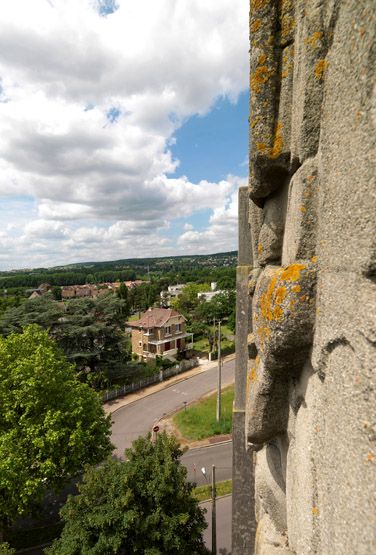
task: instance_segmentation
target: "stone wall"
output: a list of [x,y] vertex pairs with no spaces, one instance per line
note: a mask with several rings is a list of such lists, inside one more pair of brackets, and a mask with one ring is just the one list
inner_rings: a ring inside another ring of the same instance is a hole
[[[248,277],[248,297],[252,307],[251,322],[246,325],[254,334],[255,359],[248,365],[246,392],[245,446],[256,454],[255,476],[257,529],[255,551],[257,555],[291,554],[366,555],[376,552],[376,248],[375,126],[376,122],[375,57],[375,0],[251,0],[250,23],[251,55],[250,94],[250,162],[249,201],[250,225],[241,225],[241,234],[247,235],[252,243],[253,265]],[[244,515],[252,526],[252,514]],[[244,345],[238,355],[244,357]]]

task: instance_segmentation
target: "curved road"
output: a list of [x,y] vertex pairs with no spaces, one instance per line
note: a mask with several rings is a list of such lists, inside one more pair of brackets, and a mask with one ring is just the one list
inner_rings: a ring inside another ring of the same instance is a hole
[[[214,390],[217,384],[217,368],[215,367],[183,381],[176,383],[150,395],[118,409],[112,415],[112,441],[116,447],[115,454],[122,457],[125,449],[131,446],[132,441],[141,435],[145,435],[157,421],[166,415],[184,407],[184,402],[189,403]],[[223,364],[222,373],[222,386],[224,387],[234,382],[234,361],[232,360]]]

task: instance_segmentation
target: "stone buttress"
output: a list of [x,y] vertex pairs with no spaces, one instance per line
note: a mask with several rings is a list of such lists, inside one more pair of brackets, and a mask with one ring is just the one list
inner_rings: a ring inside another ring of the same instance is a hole
[[[376,218],[375,150],[376,100],[375,75],[375,4],[373,0],[250,0],[250,135],[249,216],[250,228],[242,227],[252,247],[252,268],[249,262],[248,288],[241,287],[238,306],[252,305],[250,322],[239,321],[241,338],[252,329],[257,353],[248,366],[245,393],[244,444],[255,456],[255,497],[257,526],[255,548],[256,555],[306,554],[335,555],[368,555],[376,552]],[[248,505],[237,519],[248,518],[252,528],[253,516]],[[235,375],[243,385],[244,375]]]

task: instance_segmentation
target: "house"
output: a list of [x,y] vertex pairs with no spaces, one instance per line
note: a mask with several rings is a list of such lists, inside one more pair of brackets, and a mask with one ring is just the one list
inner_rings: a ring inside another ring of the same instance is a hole
[[161,299],[161,306],[165,307],[169,307],[171,303],[171,299],[173,299],[179,296],[182,292],[185,286],[185,284],[178,284],[174,285],[169,285],[167,291],[161,291],[160,295]]
[[29,297],[29,299],[33,299],[38,298],[44,295],[50,291],[51,289],[51,285],[47,283],[42,283],[38,288],[33,291]]
[[211,301],[215,296],[225,292],[222,290],[217,290],[217,283],[215,282],[211,282],[211,290],[206,292],[201,292],[197,293],[197,298],[203,301]]
[[185,331],[186,320],[181,314],[174,310],[163,308],[149,308],[138,320],[126,322],[132,330],[132,352],[138,355],[140,359],[146,359],[155,358],[159,356],[167,358],[175,358],[178,353],[182,353],[187,350],[187,340],[188,336],[192,345],[193,334]]

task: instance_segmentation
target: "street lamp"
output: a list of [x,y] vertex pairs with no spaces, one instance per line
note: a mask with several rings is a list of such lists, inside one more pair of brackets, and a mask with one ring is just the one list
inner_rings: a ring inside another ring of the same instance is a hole
[[[212,512],[212,555],[217,555],[216,527],[216,484],[215,469],[215,465],[212,465],[212,473],[211,490]],[[202,466],[201,471],[207,482],[206,468]]]

